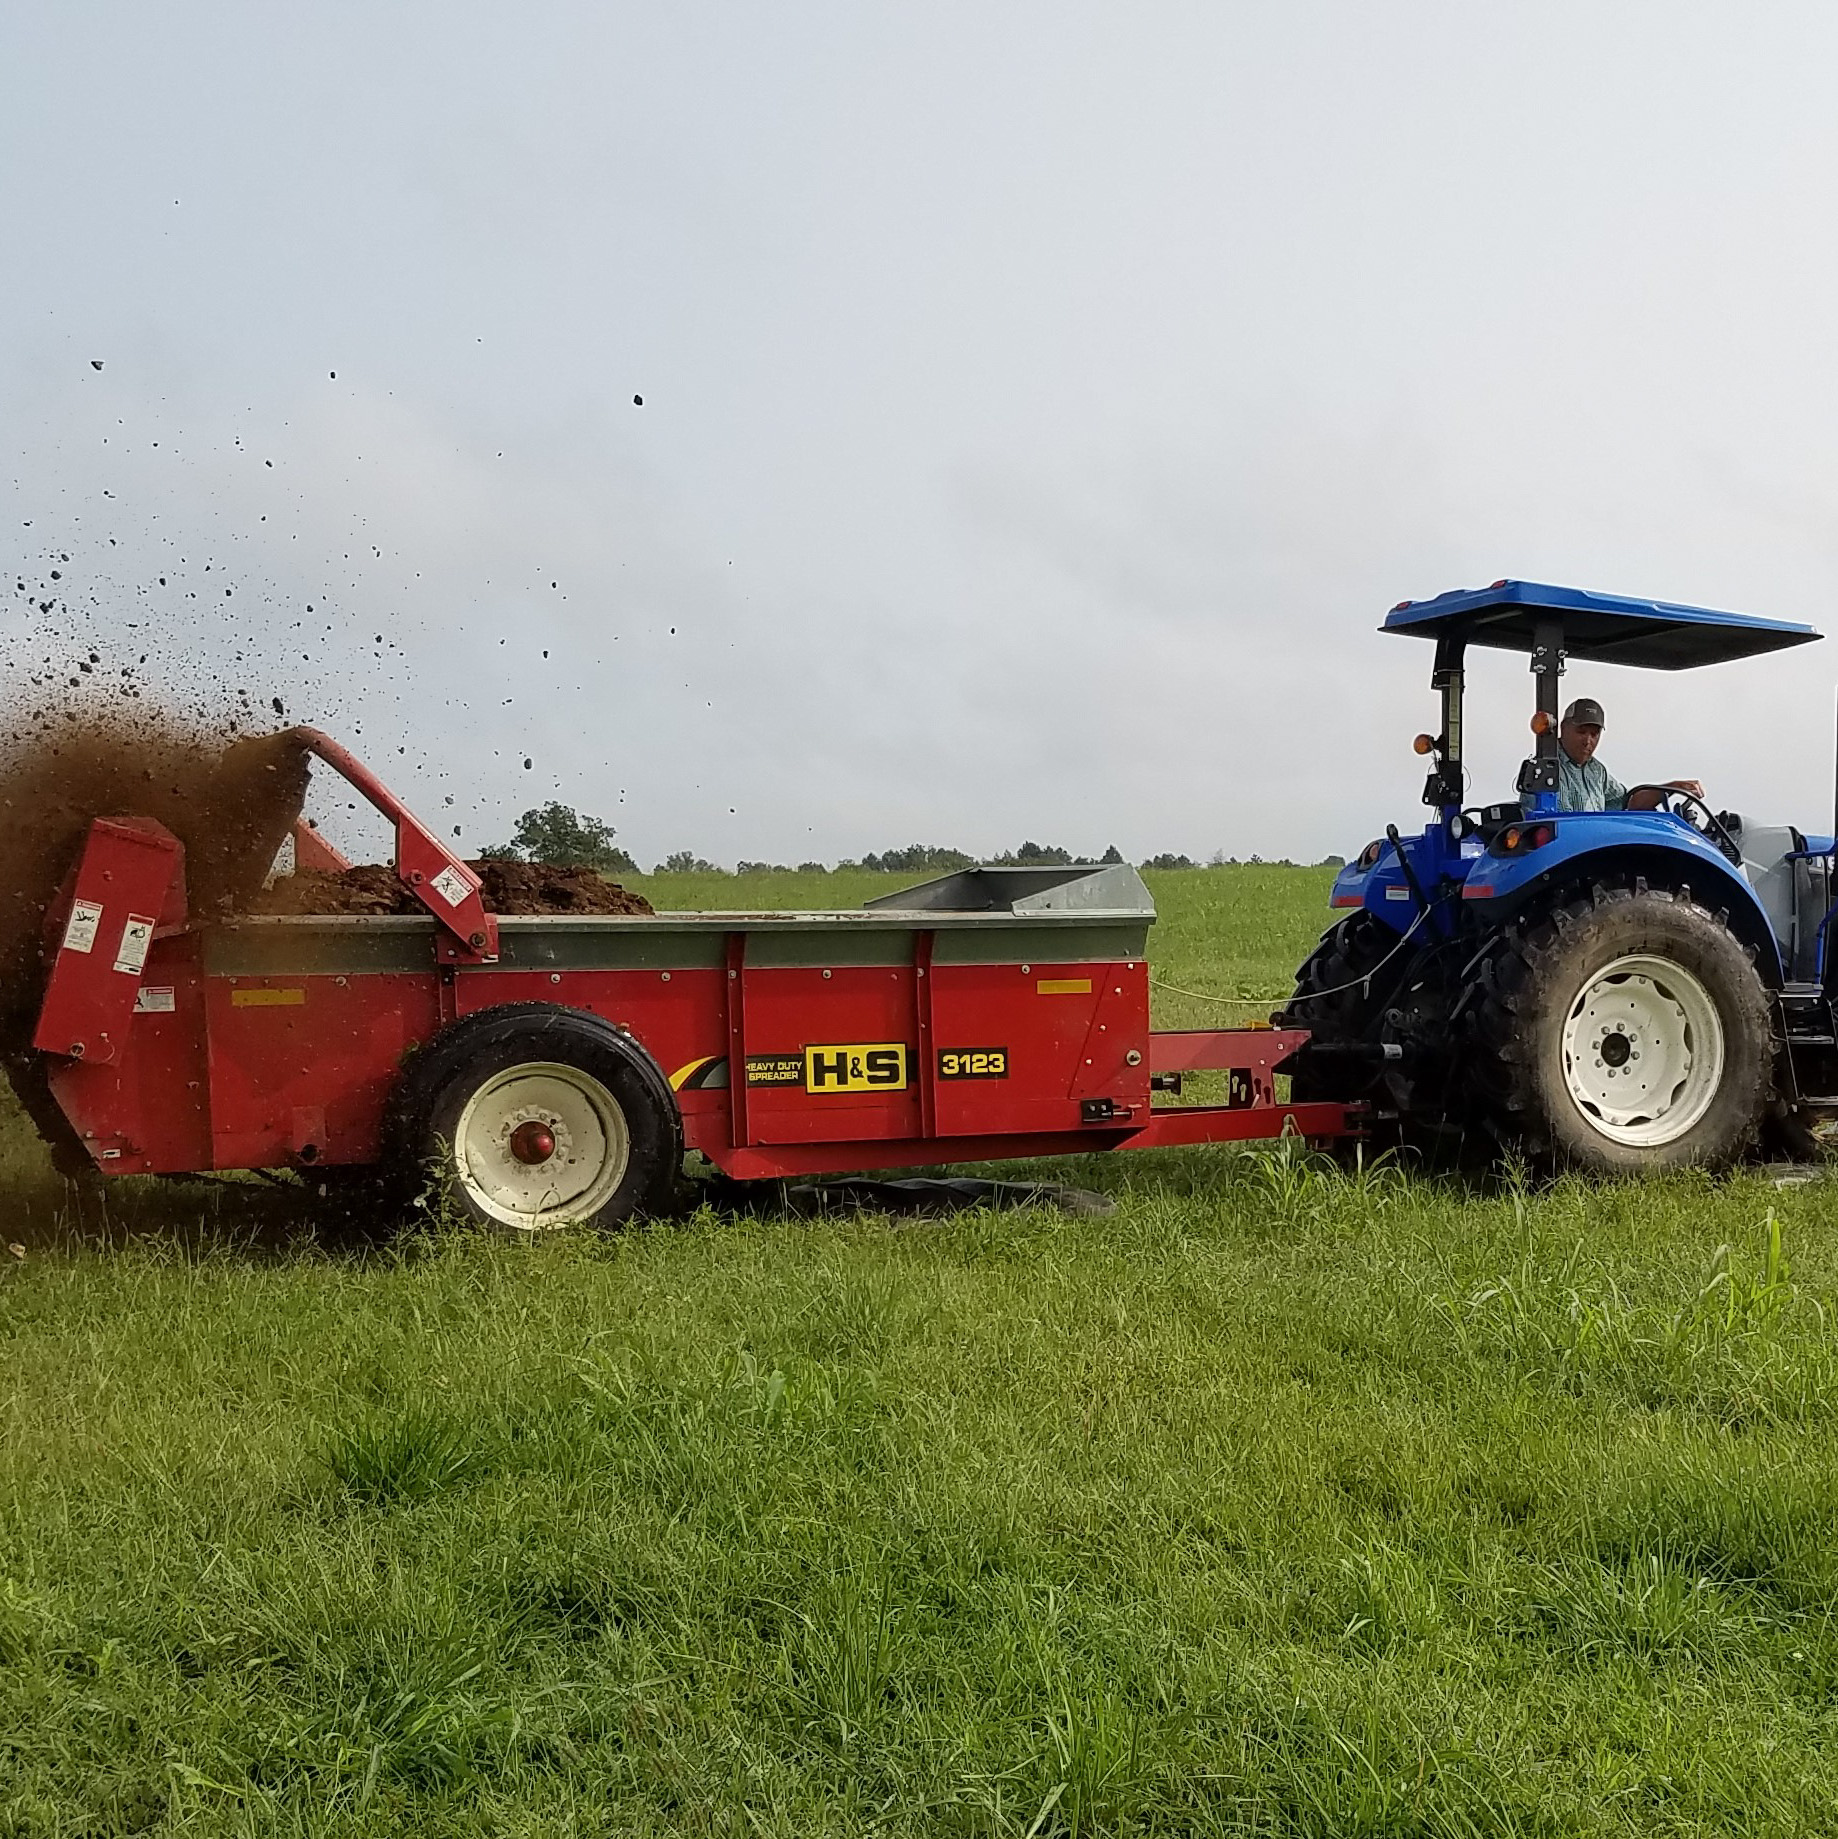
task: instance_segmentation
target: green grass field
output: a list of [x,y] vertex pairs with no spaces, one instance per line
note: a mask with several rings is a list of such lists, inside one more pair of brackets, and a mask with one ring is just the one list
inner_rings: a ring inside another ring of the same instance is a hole
[[[1479,1191],[1257,1153],[1183,1152],[1067,1165],[1120,1201],[1113,1218],[974,1212],[947,1221],[696,1219],[610,1238],[520,1244],[430,1229],[379,1253],[286,1237],[254,1191],[123,1186],[106,1247],[63,1239],[0,1261],[5,1417],[0,1454],[0,1834],[224,1833],[449,1834],[1782,1834],[1838,1831],[1838,1212],[1832,1188],[1741,1177]],[[1322,873],[1225,869],[1158,877],[1157,976],[1206,997],[1278,995],[1322,920]],[[830,876],[646,887],[660,905],[849,903],[885,881]],[[42,1238],[66,1204],[8,1137],[15,1210]],[[1161,988],[1158,1019],[1196,1025],[1226,1012]]]

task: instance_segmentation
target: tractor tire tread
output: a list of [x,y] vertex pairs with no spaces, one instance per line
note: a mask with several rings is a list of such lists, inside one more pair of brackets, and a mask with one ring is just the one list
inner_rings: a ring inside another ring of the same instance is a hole
[[[1537,1163],[1617,1174],[1655,1167],[1726,1166],[1750,1151],[1759,1137],[1773,1097],[1776,1048],[1768,999],[1749,951],[1730,932],[1725,918],[1696,904],[1687,888],[1596,881],[1588,890],[1504,927],[1480,972],[1484,996],[1473,1009],[1468,1058],[1498,1137]],[[1555,993],[1579,973],[1565,966],[1592,949],[1591,933],[1612,935],[1601,950],[1615,950],[1614,932],[1628,934],[1621,942],[1635,949],[1643,938],[1637,918],[1644,911],[1666,936],[1658,943],[1678,949],[1694,962],[1687,967],[1713,986],[1724,1020],[1727,1047],[1726,1076],[1703,1119],[1675,1143],[1648,1150],[1620,1144],[1589,1131],[1550,1069]]]

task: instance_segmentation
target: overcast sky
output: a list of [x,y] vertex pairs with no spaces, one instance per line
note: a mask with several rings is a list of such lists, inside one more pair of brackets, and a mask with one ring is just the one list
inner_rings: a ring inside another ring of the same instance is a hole
[[[0,451],[10,669],[81,644],[184,695],[242,686],[348,738],[471,846],[503,837],[518,809],[552,797],[608,817],[643,863],[685,846],[723,861],[846,856],[922,838],[988,852],[1020,841],[1313,858],[1417,819],[1430,648],[1374,632],[1389,604],[1508,574],[1827,623],[1837,566],[1838,7],[1699,3],[971,4],[90,5],[17,0],[1,15]],[[1700,776],[1719,804],[1826,828],[1838,654],[1826,646],[1681,677],[1575,667],[1565,686],[1609,705],[1603,757],[1620,778]],[[1522,660],[1479,654],[1469,721],[1477,797],[1506,792],[1532,703]]]

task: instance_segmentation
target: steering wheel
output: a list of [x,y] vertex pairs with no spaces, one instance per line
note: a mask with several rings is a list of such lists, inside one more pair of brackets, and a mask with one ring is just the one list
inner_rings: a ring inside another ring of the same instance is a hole
[[1644,791],[1656,794],[1659,801],[1657,808],[1686,822],[1713,843],[1732,865],[1740,868],[1742,863],[1741,851],[1722,821],[1699,796],[1668,786],[1649,783],[1628,788],[1630,801],[1635,793]]

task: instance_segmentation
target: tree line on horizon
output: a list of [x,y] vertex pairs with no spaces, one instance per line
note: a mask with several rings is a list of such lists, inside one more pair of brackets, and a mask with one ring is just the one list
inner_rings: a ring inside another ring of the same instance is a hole
[[[509,841],[480,850],[481,859],[519,861],[588,869],[608,878],[646,873],[617,839],[615,828],[602,819],[553,801],[520,814]],[[1113,843],[1098,857],[1076,855],[1062,847],[1026,840],[1015,850],[981,858],[953,847],[919,843],[837,862],[833,872],[858,870],[908,876],[941,875],[983,864],[1002,866],[1061,866],[1093,860],[1101,865],[1122,864],[1127,860]],[[830,873],[831,865],[813,859],[794,864],[740,860],[732,871],[687,849],[667,854],[650,873],[748,874],[774,872]],[[1240,859],[1217,850],[1203,862],[1176,852],[1163,852],[1136,864],[1140,869],[1167,870],[1240,865]],[[1270,862],[1256,854],[1244,859],[1245,864],[1285,867],[1305,866],[1283,857]],[[1315,866],[1341,867],[1344,858],[1331,855]]]

